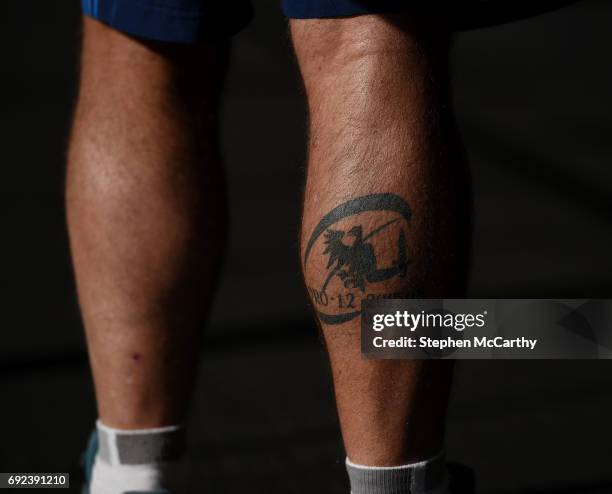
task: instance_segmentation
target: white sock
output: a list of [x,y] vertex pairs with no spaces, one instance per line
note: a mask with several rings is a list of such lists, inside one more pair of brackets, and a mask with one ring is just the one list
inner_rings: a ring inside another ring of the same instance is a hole
[[354,464],[347,457],[346,465],[351,487],[351,494],[448,494],[449,479],[444,454],[442,453],[430,459],[410,464],[390,467],[379,467]]
[[187,470],[185,457],[184,432],[182,426],[172,426],[152,429],[132,430],[121,430],[108,427],[97,421],[98,449],[94,464],[89,494],[122,494],[127,491],[166,490],[170,492],[179,492],[186,483]]

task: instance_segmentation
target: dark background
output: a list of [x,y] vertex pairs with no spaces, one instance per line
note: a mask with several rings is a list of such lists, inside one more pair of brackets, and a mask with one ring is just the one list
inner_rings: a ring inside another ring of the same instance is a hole
[[[304,108],[283,18],[275,2],[256,1],[257,18],[236,40],[224,111],[224,144],[228,165],[232,224],[229,260],[207,335],[191,438],[203,483],[212,492],[348,493],[326,361],[302,291],[297,258],[297,233],[304,164]],[[475,197],[474,253],[470,295],[480,297],[612,297],[612,139],[612,56],[612,1],[586,1],[523,21],[457,34],[453,54],[455,107],[471,160]],[[96,417],[68,256],[62,193],[65,150],[74,96],[80,20],[76,1],[7,1],[0,19],[0,128],[4,185],[4,298],[0,351],[0,471],[75,471],[80,451]],[[460,361],[449,419],[448,456],[475,467],[481,492],[612,492],[612,368],[606,361],[474,362]]]

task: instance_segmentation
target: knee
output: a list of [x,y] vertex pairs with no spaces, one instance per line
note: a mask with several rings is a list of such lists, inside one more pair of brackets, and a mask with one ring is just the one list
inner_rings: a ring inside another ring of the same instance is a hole
[[383,33],[384,24],[379,16],[361,16],[352,18],[295,20],[291,20],[291,33],[295,51],[302,75],[307,86],[312,82],[335,76],[346,67],[361,63],[364,59],[384,49],[383,45],[388,33]]
[[371,67],[385,65],[389,68],[408,68],[408,70],[417,70],[428,62],[446,59],[448,48],[448,31],[439,19],[408,12],[395,15],[366,15],[347,18],[291,20],[291,33],[296,54],[307,89],[310,82],[320,81],[326,77],[335,78],[345,68],[361,78]]
[[146,98],[149,105],[165,101],[175,106],[185,103],[185,108],[198,108],[197,104],[202,102],[209,106],[216,103],[227,64],[227,46],[172,44],[134,38],[95,20],[85,17],[84,22],[84,32],[81,59],[80,104],[93,103],[112,107],[124,103],[138,104],[141,99]]

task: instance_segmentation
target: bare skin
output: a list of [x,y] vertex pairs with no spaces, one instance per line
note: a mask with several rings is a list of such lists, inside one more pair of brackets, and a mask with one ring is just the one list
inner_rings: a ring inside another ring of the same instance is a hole
[[468,181],[447,97],[447,65],[448,35],[435,21],[407,14],[400,16],[362,16],[353,18],[291,21],[292,36],[307,95],[310,116],[309,158],[302,227],[302,259],[305,281],[325,339],[330,358],[343,437],[349,460],[359,464],[381,466],[398,465],[431,457],[443,449],[445,416],[452,369],[449,361],[402,361],[364,360],[360,354],[358,310],[362,299],[379,296],[410,297],[461,296],[464,290],[468,252]]
[[[163,47],[133,39],[86,19],[81,88],[69,158],[67,200],[72,250],[101,419],[108,426],[131,429],[162,426],[182,421],[186,412],[195,372],[199,331],[204,321],[223,246],[223,201],[216,135],[217,97],[220,77],[210,68],[222,66],[223,50],[210,47]],[[301,244],[307,287],[314,289],[313,306],[328,316],[346,315],[364,296],[394,293],[403,296],[454,296],[463,291],[467,251],[467,186],[446,98],[446,35],[428,22],[367,16],[348,19],[292,21],[292,32],[308,96],[310,111],[310,155]],[[321,322],[332,364],[340,419],[348,456],[353,462],[371,465],[396,465],[432,456],[442,447],[445,411],[451,372],[448,362],[363,361],[359,353],[358,317],[341,323]],[[314,240],[307,261],[304,254],[321,219],[340,205],[377,194],[400,199],[411,210],[410,220],[398,217],[382,199],[370,210],[346,216],[326,229],[344,232],[339,242],[351,248],[368,242],[376,260],[359,262],[361,277],[340,268],[326,283],[330,272],[325,233]],[[332,306],[317,307],[324,284],[327,296],[335,298]],[[368,240],[366,236],[388,222],[390,226]],[[399,245],[406,245],[406,259],[401,257]]]
[[223,181],[217,144],[217,106],[226,53],[225,47],[164,45],[138,41],[88,18],[84,20],[81,84],[69,154],[66,195],[71,246],[101,421],[108,426],[127,429],[148,428],[180,423],[186,413],[194,379],[201,332],[222,256],[225,220]]

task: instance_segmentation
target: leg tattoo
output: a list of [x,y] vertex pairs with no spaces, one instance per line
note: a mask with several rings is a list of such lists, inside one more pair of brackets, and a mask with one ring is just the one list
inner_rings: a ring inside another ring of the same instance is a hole
[[[415,293],[401,292],[401,286],[406,284],[409,263],[407,238],[410,230],[411,211],[406,202],[399,196],[387,192],[362,196],[339,205],[322,218],[312,232],[305,249],[303,262],[305,271],[318,274],[309,280],[308,290],[319,318],[324,323],[334,325],[350,321],[359,315],[361,300],[365,299],[414,297]],[[388,289],[398,284],[398,292]]]

